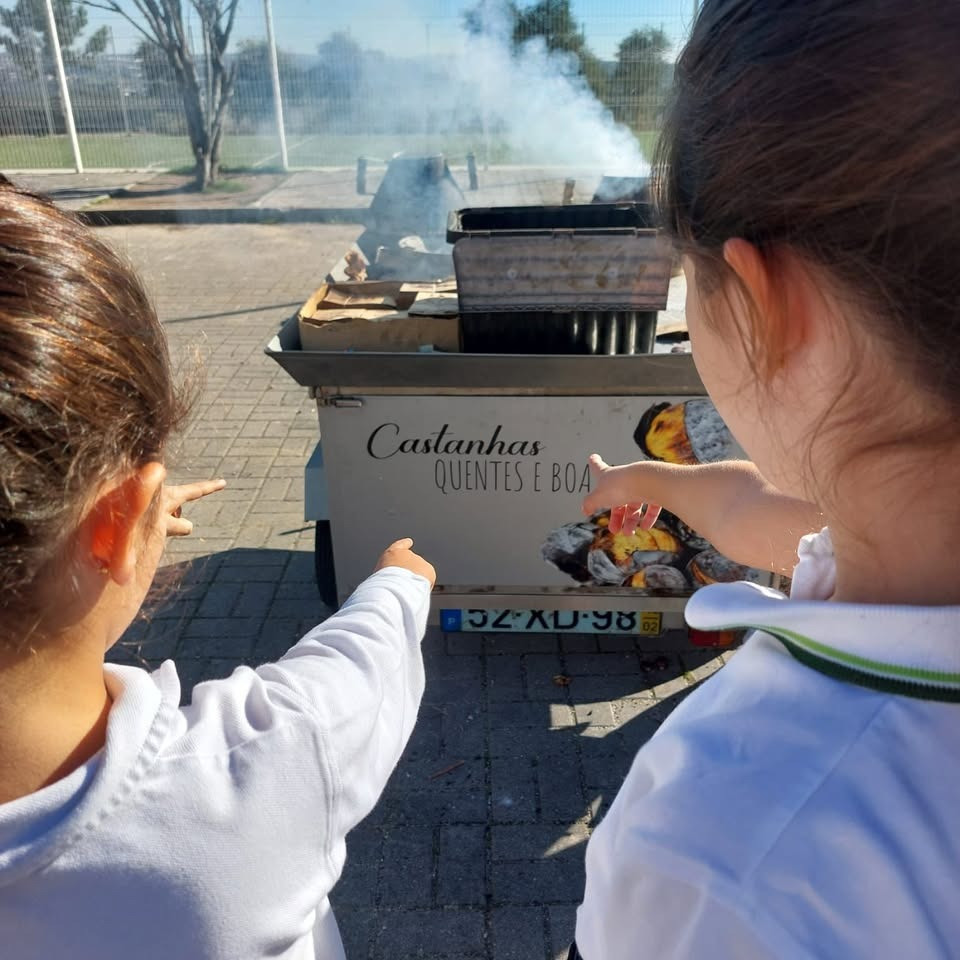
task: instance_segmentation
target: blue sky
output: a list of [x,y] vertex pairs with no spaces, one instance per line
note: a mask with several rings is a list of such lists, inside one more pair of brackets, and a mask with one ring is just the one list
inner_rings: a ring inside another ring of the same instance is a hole
[[[348,31],[361,46],[400,55],[405,53],[413,55],[455,53],[461,50],[463,39],[461,28],[463,10],[472,5],[470,0],[278,0],[272,0],[278,47],[297,53],[315,53],[318,44],[336,30]],[[574,14],[584,27],[588,44],[601,57],[612,58],[618,42],[636,26],[662,26],[670,35],[679,39],[690,23],[695,0],[573,0]],[[260,39],[265,35],[263,0],[241,0],[234,36],[235,43],[247,38]],[[137,42],[137,32],[121,19],[90,9],[90,24],[112,23],[118,53],[130,51]]]

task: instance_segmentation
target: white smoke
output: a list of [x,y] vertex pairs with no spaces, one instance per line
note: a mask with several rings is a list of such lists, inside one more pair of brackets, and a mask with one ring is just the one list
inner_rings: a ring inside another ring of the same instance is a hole
[[357,108],[347,122],[357,129],[424,135],[424,143],[447,139],[442,151],[459,158],[458,145],[469,144],[480,162],[536,165],[595,171],[614,176],[645,177],[650,169],[631,130],[617,122],[589,87],[575,54],[548,50],[543,37],[533,38],[517,48],[512,40],[512,21],[504,11],[488,13],[486,30],[480,35],[462,30],[460,51],[402,60],[391,57],[368,57],[364,65],[363,91]]
[[649,167],[631,130],[615,122],[608,109],[598,100],[580,72],[576,55],[549,51],[542,37],[531,39],[515,50],[503,34],[490,33],[467,39],[465,55],[449,66],[463,90],[469,91],[459,109],[466,107],[479,114],[487,142],[501,140],[507,142],[512,158],[523,162],[603,170],[606,174],[635,177],[648,176]]

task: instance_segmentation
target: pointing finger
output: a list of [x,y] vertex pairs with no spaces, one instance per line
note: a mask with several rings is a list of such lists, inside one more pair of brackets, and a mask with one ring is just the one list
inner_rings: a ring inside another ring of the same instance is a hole
[[200,481],[171,488],[171,490],[176,492],[178,499],[184,502],[189,501],[194,501],[210,494],[217,492],[226,486],[226,481],[222,479],[214,479],[216,480]]
[[645,512],[640,527],[644,530],[650,530],[656,523],[661,513],[662,507],[657,504],[647,504]]

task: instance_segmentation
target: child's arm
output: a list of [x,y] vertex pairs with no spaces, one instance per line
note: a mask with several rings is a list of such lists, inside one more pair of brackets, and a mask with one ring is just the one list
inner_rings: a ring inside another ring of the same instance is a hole
[[324,753],[332,780],[339,785],[336,809],[331,810],[331,826],[345,834],[373,808],[401,755],[415,724],[425,682],[420,645],[425,632],[431,591],[436,579],[434,568],[410,549],[414,541],[407,539],[392,544],[381,557],[371,577],[361,583],[341,609],[309,633],[276,664],[263,667],[258,671],[265,679],[277,678],[304,697],[317,720],[319,736],[326,740]]
[[729,558],[749,566],[789,575],[797,562],[797,544],[803,535],[820,530],[824,524],[821,511],[814,504],[785,495],[765,479],[751,462],[736,461],[690,466],[645,461],[619,466],[609,466],[595,454],[590,460],[594,488],[582,502],[586,515],[612,507],[610,530],[631,533],[638,527],[648,530],[657,519],[661,506],[672,512]]
[[233,750],[240,743],[270,743],[257,760],[262,777],[280,779],[288,828],[301,832],[303,845],[319,835],[323,849],[328,851],[374,807],[413,730],[425,683],[421,649],[435,576],[432,566],[410,550],[412,540],[394,543],[382,556],[373,574],[360,584],[342,608],[308,633],[278,661],[255,669],[240,668],[228,679],[198,685],[185,712],[189,725],[223,730],[221,750]]

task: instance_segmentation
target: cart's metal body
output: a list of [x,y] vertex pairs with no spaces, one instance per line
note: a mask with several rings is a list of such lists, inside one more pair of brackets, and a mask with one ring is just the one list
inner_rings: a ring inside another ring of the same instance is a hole
[[654,404],[674,404],[705,394],[689,353],[628,356],[313,352],[301,350],[296,317],[271,342],[266,351],[317,400],[321,440],[306,470],[306,515],[331,542],[318,541],[319,563],[334,563],[337,600],[342,601],[367,574],[380,549],[397,537],[410,535],[439,571],[433,611],[472,611],[472,627],[530,626],[527,614],[513,618],[481,611],[544,611],[531,628],[568,627],[573,610],[631,613],[631,629],[649,633],[682,625],[682,611],[691,590],[653,592],[619,584],[582,583],[545,560],[540,549],[551,532],[585,522],[580,505],[589,483],[586,465],[589,454],[597,451],[612,463],[641,459],[634,433],[642,416]]

